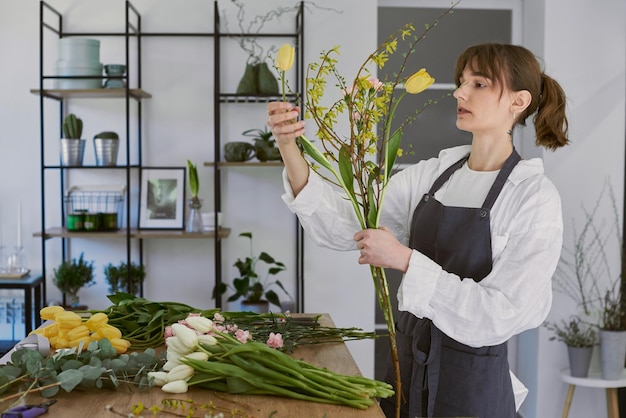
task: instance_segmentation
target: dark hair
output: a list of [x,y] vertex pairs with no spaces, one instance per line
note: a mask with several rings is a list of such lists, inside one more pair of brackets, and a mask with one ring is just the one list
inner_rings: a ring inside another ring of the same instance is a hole
[[457,60],[455,72],[455,84],[460,87],[460,76],[467,65],[474,71],[482,73],[502,88],[507,88],[512,91],[528,90],[531,95],[531,102],[524,112],[516,118],[515,124],[526,125],[526,119],[536,112],[533,121],[536,132],[536,145],[545,147],[552,150],[568,144],[568,123],[565,111],[566,98],[563,90],[557,81],[548,76],[541,70],[540,65],[533,53],[524,47],[508,44],[483,44],[470,47],[461,54]]

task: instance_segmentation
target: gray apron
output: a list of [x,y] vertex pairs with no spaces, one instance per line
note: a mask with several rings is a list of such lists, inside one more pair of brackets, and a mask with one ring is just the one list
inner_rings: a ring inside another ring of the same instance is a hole
[[[397,321],[397,342],[402,384],[402,417],[447,417],[514,418],[516,413],[508,362],[506,342],[498,345],[475,348],[459,343],[443,333],[428,319],[420,319],[408,312],[400,312]],[[521,158],[514,149],[503,165],[481,208],[445,207],[433,197],[435,193],[466,160],[469,156],[463,158],[443,172],[417,206],[413,214],[409,246],[419,251],[437,263],[446,271],[478,282],[491,272],[492,266],[490,211],[510,173]],[[381,406],[388,417],[395,417],[395,398],[381,399]],[[395,383],[394,368],[390,364],[385,381],[391,384]]]

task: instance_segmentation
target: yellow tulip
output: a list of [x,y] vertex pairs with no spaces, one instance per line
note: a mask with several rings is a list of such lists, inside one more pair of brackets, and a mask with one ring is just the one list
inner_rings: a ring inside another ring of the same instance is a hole
[[91,341],[91,340],[89,336],[85,336],[78,338],[69,340],[67,344],[68,344],[68,347],[77,347],[82,343],[83,343],[83,347],[85,350]]
[[103,325],[108,323],[108,317],[105,313],[99,312],[90,317],[85,323],[86,326],[92,331],[96,331]]
[[42,308],[40,311],[40,318],[43,320],[53,320],[56,314],[65,311],[63,307],[61,306],[49,306]]
[[412,94],[417,94],[425,90],[434,83],[435,79],[431,77],[429,73],[423,68],[417,72],[410,76],[406,81],[405,86],[407,93]]
[[58,313],[54,316],[54,320],[60,328],[74,328],[82,324],[82,319],[79,315],[74,312],[70,311],[65,311]]
[[277,55],[276,64],[279,69],[283,71],[289,70],[293,65],[294,58],[295,54],[295,48],[290,45],[291,44],[285,43],[279,50]]
[[114,339],[110,339],[111,344],[115,349],[117,354],[122,354],[126,352],[130,346],[131,345],[130,341],[119,338],[112,338]]
[[107,323],[103,325],[98,329],[98,333],[104,338],[111,340],[115,338],[119,338],[123,337],[121,331],[117,328]]
[[89,337],[90,332],[86,325],[81,325],[77,327],[76,327],[67,332],[67,337],[70,341],[73,340],[84,337]]

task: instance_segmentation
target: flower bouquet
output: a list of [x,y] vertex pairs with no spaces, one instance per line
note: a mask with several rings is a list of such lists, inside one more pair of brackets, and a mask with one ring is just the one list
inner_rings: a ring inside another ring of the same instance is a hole
[[[355,77],[348,82],[339,73],[336,67],[339,46],[321,53],[319,62],[308,65],[306,73],[306,89],[305,116],[312,119],[318,127],[317,134],[321,144],[321,150],[303,135],[297,139],[308,160],[309,166],[325,180],[343,189],[355,212],[362,229],[378,228],[385,190],[392,173],[397,156],[403,154],[400,145],[404,126],[413,121],[426,106],[419,109],[396,129],[392,131],[392,123],[396,109],[405,95],[421,93],[435,82],[424,68],[407,77],[404,73],[408,57],[414,51],[415,47],[438,22],[444,16],[452,12],[453,4],[432,25],[428,25],[420,36],[414,35],[415,29],[411,24],[407,24],[390,36],[371,54],[359,68]],[[371,271],[378,300],[386,321],[395,373],[395,392],[401,394],[401,383],[392,307],[384,268],[371,265]],[[372,75],[368,67],[375,66],[382,68],[389,59],[389,55],[397,52],[399,40],[408,42],[408,51],[394,79],[382,81]],[[293,48],[286,44],[278,52],[276,63],[282,85],[283,102],[286,97],[285,72],[292,67],[294,54]],[[338,98],[328,107],[321,103],[326,92],[327,80],[331,75],[335,78],[338,89],[332,91]],[[348,117],[349,133],[337,133],[335,126],[340,116]],[[396,415],[400,414],[400,396],[396,396]],[[394,94],[397,87],[403,85],[404,89],[399,95]]]

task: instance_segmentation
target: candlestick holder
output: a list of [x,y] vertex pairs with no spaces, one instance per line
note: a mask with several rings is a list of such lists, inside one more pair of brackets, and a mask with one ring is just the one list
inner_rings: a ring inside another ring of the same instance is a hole
[[6,263],[5,270],[3,274],[4,277],[10,277],[19,278],[28,275],[30,271],[27,267],[26,255],[22,246],[15,246],[13,250],[6,258]]

